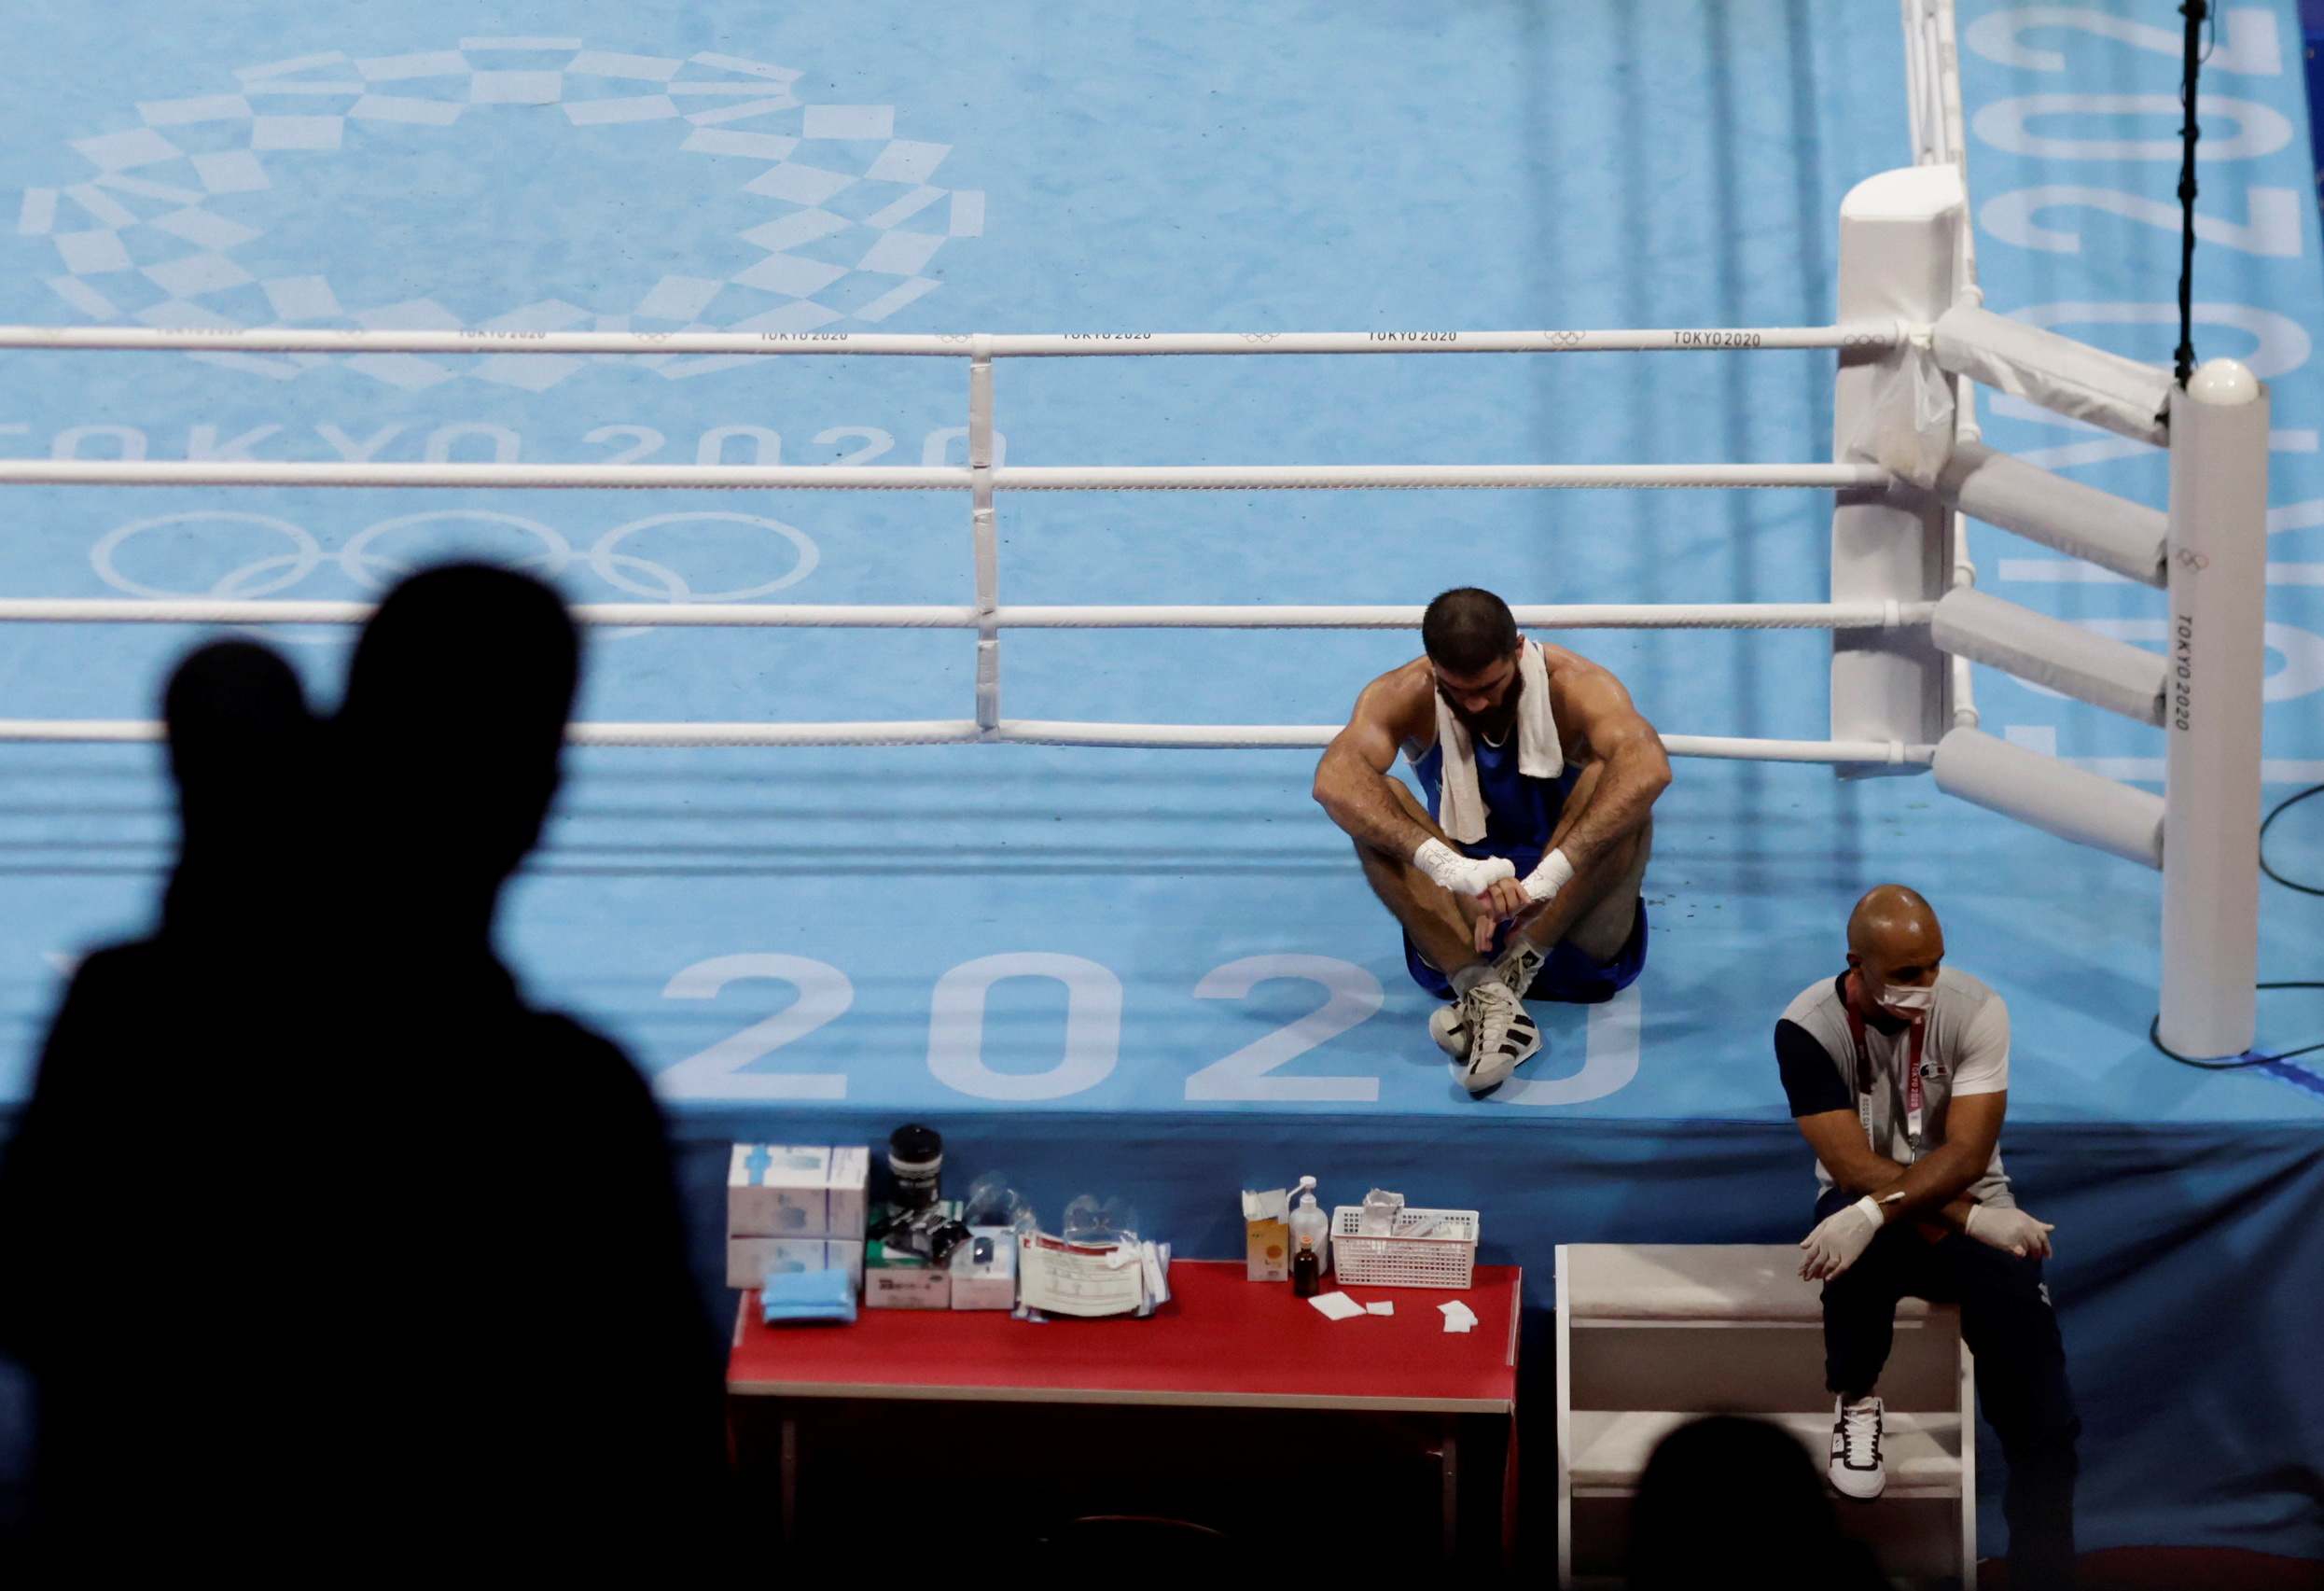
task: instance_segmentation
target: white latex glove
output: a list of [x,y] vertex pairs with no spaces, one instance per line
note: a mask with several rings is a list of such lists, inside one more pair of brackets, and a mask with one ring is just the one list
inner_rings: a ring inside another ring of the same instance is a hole
[[2053,1224],[2042,1222],[2020,1208],[1972,1207],[1963,1229],[1967,1235],[1991,1246],[2030,1258],[2049,1258],[2053,1250],[2048,1235],[2054,1230]]
[[1574,877],[1576,870],[1561,848],[1549,851],[1523,882],[1526,893],[1537,903],[1547,903]]
[[1800,1274],[1804,1280],[1826,1280],[1841,1275],[1859,1258],[1884,1222],[1877,1205],[1870,1194],[1822,1221],[1799,1245],[1806,1253]]
[[1516,877],[1513,863],[1504,858],[1471,858],[1463,856],[1442,842],[1432,837],[1421,844],[1412,858],[1415,865],[1437,884],[1450,891],[1472,897],[1482,895],[1494,882]]

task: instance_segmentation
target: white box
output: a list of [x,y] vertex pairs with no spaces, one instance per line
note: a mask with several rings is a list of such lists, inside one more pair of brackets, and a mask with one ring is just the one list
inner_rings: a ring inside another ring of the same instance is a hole
[[770,1271],[809,1271],[844,1269],[856,1291],[861,1291],[865,1245],[860,1239],[808,1239],[740,1236],[727,1239],[727,1285],[732,1289],[758,1289]]
[[870,1151],[863,1146],[783,1146],[737,1143],[733,1148],[729,1178],[728,1236],[862,1239],[865,1224]]
[[[949,1258],[952,1310],[1014,1309],[1017,1300],[1016,1262],[1016,1233],[1009,1227],[982,1226],[970,1228],[971,1241],[957,1246]],[[988,1243],[990,1258],[981,1264],[976,1263],[975,1252],[979,1240]]]
[[863,1302],[866,1308],[886,1308],[947,1310],[950,1306],[952,1278],[949,1271],[924,1266],[876,1266],[865,1271]]

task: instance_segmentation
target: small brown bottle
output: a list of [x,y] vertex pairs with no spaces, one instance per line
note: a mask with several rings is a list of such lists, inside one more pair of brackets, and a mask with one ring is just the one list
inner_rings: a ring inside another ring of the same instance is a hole
[[1294,1295],[1301,1298],[1316,1297],[1320,1288],[1321,1267],[1320,1260],[1310,1240],[1301,1239],[1291,1263],[1290,1276]]

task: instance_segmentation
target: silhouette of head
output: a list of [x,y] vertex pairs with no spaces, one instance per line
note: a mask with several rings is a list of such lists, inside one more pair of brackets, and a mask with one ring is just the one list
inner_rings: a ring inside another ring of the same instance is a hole
[[1631,1511],[1628,1583],[1634,1591],[1726,1584],[1761,1584],[1805,1588],[1849,1584],[1830,1503],[1806,1449],[1789,1433],[1765,1421],[1719,1415],[1688,1423],[1663,1439],[1641,1475]]
[[305,862],[304,827],[312,820],[315,725],[296,675],[275,652],[252,641],[235,640],[204,645],[183,661],[170,678],[163,702],[172,772],[179,792],[182,847],[163,904],[163,932],[207,935],[280,906],[275,893],[287,870]]
[[351,831],[373,860],[373,886],[409,910],[484,908],[535,843],[559,783],[564,730],[578,680],[578,638],[560,598],[545,585],[511,571],[478,565],[450,565],[420,573],[397,586],[366,626],[350,667],[345,697],[334,727],[344,792],[361,825]]

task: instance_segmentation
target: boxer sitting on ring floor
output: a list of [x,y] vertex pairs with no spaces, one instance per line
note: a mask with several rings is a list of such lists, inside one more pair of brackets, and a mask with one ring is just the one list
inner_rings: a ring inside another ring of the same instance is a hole
[[[1672,779],[1663,744],[1613,674],[1576,653],[1522,638],[1508,606],[1490,592],[1464,587],[1439,594],[1423,617],[1425,656],[1372,680],[1318,764],[1314,797],[1352,838],[1369,883],[1403,928],[1408,967],[1417,984],[1451,1003],[1431,1015],[1431,1036],[1462,1064],[1461,1082],[1472,1096],[1490,1092],[1540,1047],[1539,1030],[1521,1003],[1524,998],[1591,1004],[1609,999],[1637,977],[1644,964],[1648,922],[1639,888],[1651,847],[1651,806]],[[1430,799],[1426,809],[1389,771],[1400,747]]]

